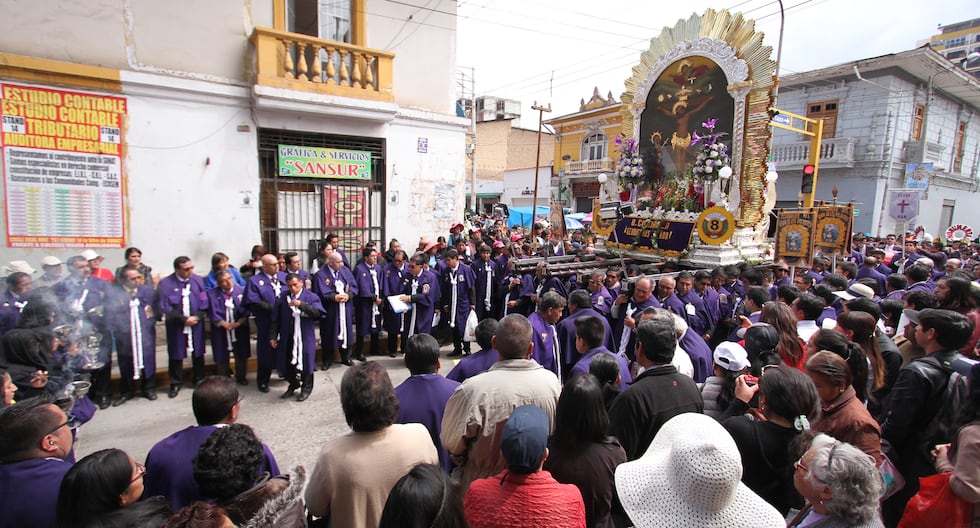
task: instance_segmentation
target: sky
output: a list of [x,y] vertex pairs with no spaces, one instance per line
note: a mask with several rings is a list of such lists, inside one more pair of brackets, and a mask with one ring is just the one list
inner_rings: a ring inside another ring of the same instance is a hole
[[[477,96],[489,95],[522,101],[522,128],[537,128],[538,112],[531,110],[531,104],[551,105],[552,112],[544,115],[545,120],[578,111],[581,99],[589,100],[596,86],[603,98],[611,91],[618,102],[625,83],[640,56],[664,27],[673,27],[678,21],[711,8],[739,12],[756,22],[756,30],[765,33],[765,43],[772,46],[774,60],[780,28],[779,3],[774,0],[684,0],[673,2],[654,0],[459,0],[457,11],[457,67],[469,76],[471,66]],[[783,0],[785,19],[780,72],[784,75],[912,49],[938,32],[937,26],[980,17],[980,4],[974,0]]]

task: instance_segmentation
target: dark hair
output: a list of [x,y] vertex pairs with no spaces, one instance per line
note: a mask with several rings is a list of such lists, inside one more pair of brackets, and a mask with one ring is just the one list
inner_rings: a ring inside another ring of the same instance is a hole
[[15,328],[8,331],[0,337],[0,348],[3,352],[3,358],[8,366],[21,365],[40,370],[47,370],[54,362],[54,358],[45,346],[44,334],[36,329]]
[[612,353],[606,352],[600,352],[592,357],[589,366],[589,373],[593,375],[602,384],[604,404],[607,410],[611,407],[613,401],[620,393],[620,387],[619,382],[621,374],[619,361]]
[[520,314],[509,314],[500,320],[497,332],[495,336],[495,347],[500,355],[500,359],[524,359],[527,355],[532,338],[533,330],[527,318]]
[[783,364],[782,359],[777,352],[780,340],[780,333],[775,327],[769,324],[756,324],[746,330],[744,338],[744,344],[750,363],[750,372],[757,377],[761,375],[761,367],[768,365],[776,365]]
[[399,409],[399,402],[386,369],[379,362],[367,362],[350,368],[343,376],[340,393],[342,406],[347,422],[355,432],[369,432],[381,430],[393,424]]
[[609,426],[609,420],[603,396],[602,383],[592,374],[586,373],[575,376],[566,382],[563,388],[557,405],[555,417],[555,427],[553,435],[554,443],[557,450],[566,450],[570,452],[581,452],[588,444],[603,442],[607,437],[606,432]]
[[877,321],[881,316],[881,309],[878,303],[871,299],[864,297],[858,297],[844,303],[849,312],[863,312],[871,315],[873,319]]
[[[858,272],[858,267],[856,263],[848,261],[844,261],[837,264],[838,270],[843,271],[847,271],[851,279],[855,278]],[[824,280],[826,281],[826,277]]]
[[160,527],[163,528],[220,528],[224,525],[224,521],[223,517],[227,518],[227,513],[219,506],[207,502],[199,501],[186,506],[175,513]]
[[792,424],[800,416],[805,416],[811,424],[819,416],[820,408],[819,398],[814,383],[807,375],[792,367],[784,366],[768,370],[759,380],[760,392],[766,400],[767,409],[774,414],[787,420]]
[[896,273],[892,273],[886,277],[886,284],[894,290],[904,290],[908,285],[908,278],[904,275]]
[[672,321],[655,319],[641,322],[636,326],[637,340],[638,346],[642,346],[643,355],[653,363],[663,364],[670,363],[673,359],[677,343],[676,331]]
[[194,389],[192,395],[192,409],[198,425],[213,425],[219,423],[227,417],[239,400],[239,392],[234,380],[227,376],[212,375],[204,378]]
[[882,295],[885,293],[881,289],[879,284],[877,280],[873,278],[869,277],[865,277],[856,280],[856,283],[862,284],[868,287],[877,295]]
[[826,329],[819,329],[811,338],[811,342],[817,351],[829,351],[839,356],[845,360],[850,368],[852,376],[852,381],[857,397],[863,401],[867,400],[871,394],[868,385],[868,377],[869,367],[867,357],[863,348],[848,339],[837,331]]
[[903,298],[904,303],[908,304],[911,309],[920,310],[928,308],[938,308],[939,304],[934,294],[924,290],[915,290],[905,294]]
[[[760,322],[764,322],[774,326],[779,335],[779,343],[777,347],[777,352],[785,364],[798,365],[802,360],[804,353],[797,330],[796,320],[789,306],[776,302],[769,302],[764,305],[760,317]],[[811,294],[804,294],[795,302],[800,302],[804,296],[810,297],[822,306],[822,302],[818,300]]]
[[933,329],[937,330],[935,340],[940,346],[948,350],[956,350],[960,348],[970,340],[974,329],[973,322],[965,316],[955,311],[939,309],[931,309],[919,311],[920,326],[923,331]]
[[870,360],[873,374],[873,383],[871,389],[872,394],[885,386],[886,380],[886,371],[884,361],[876,338],[877,319],[869,313],[857,311],[849,311],[840,314],[837,319],[838,326],[853,333],[852,341],[859,345]]
[[759,270],[753,269],[745,269],[741,274],[741,278],[744,284],[754,286],[761,286],[763,279],[763,277]]
[[64,476],[59,489],[56,508],[56,526],[65,528],[88,525],[92,521],[107,513],[121,508],[120,496],[131,486],[133,466],[128,455],[122,450],[111,448],[95,452],[79,460]]
[[424,333],[415,334],[408,338],[404,346],[405,364],[411,375],[431,374],[437,371],[439,358],[439,344],[435,338],[428,334]]
[[6,383],[6,378],[11,377],[5,368],[0,367],[0,408],[6,407],[6,393],[5,389]]
[[882,314],[881,317],[886,319],[894,325],[896,326],[902,314],[904,306],[902,301],[895,299],[884,299],[879,303],[879,308]]
[[823,301],[825,306],[830,306],[838,298],[833,294],[834,290],[828,284],[820,283],[822,284],[817,284],[810,288],[809,293],[817,297]]
[[450,258],[455,259],[459,258],[459,254],[457,250],[452,248],[446,250],[443,256],[445,258]]
[[931,271],[926,266],[919,264],[914,264],[906,268],[905,274],[911,282],[915,283],[928,280]]
[[173,267],[175,270],[177,269],[184,264],[190,261],[191,260],[189,257],[185,256],[178,256],[173,262]]
[[822,375],[833,387],[851,386],[853,382],[853,374],[850,367],[844,359],[837,354],[829,351],[820,351],[808,357],[805,365],[805,369],[808,373]]
[[777,288],[777,300],[780,300],[789,306],[800,294],[801,290],[791,284],[783,284]]
[[823,300],[813,294],[805,292],[798,296],[795,302],[796,308],[801,311],[805,320],[815,320],[819,318],[825,306]]
[[795,276],[809,286],[812,286],[815,282],[814,277],[804,270],[802,273],[797,273]]
[[293,280],[298,280],[302,282],[302,279],[298,273],[290,272],[288,273],[287,273],[284,279],[284,282],[288,283],[292,281]]
[[478,323],[475,332],[476,343],[484,350],[493,348],[493,337],[496,335],[499,324],[497,320],[492,318],[485,318]]
[[563,308],[566,304],[565,298],[552,290],[541,295],[538,308],[538,312],[544,312],[553,308]]
[[376,248],[372,246],[365,246],[362,250],[362,258],[366,258],[370,256],[372,255],[370,254],[377,252]]
[[24,459],[26,453],[36,448],[44,437],[52,428],[57,426],[61,418],[57,413],[50,397],[46,393],[41,396],[30,398],[0,409],[0,462],[7,463]]
[[258,481],[264,457],[263,447],[251,427],[243,424],[232,424],[226,427],[219,427],[210,435],[200,447],[193,461],[193,476],[203,496],[220,502],[225,501],[251,488]]
[[834,273],[829,275],[825,276],[821,284],[825,284],[834,289],[838,291],[845,290],[848,288],[848,278],[842,275]]
[[428,261],[428,255],[424,253],[418,252],[413,255],[410,259],[410,262],[418,266],[424,266]]
[[14,272],[6,277],[6,283],[9,289],[13,289],[21,279],[25,278],[29,278],[30,276],[29,274],[22,272]]
[[943,300],[939,300],[940,308],[959,312],[963,313],[977,308],[977,305],[972,295],[972,290],[971,281],[957,275],[949,274],[936,281],[945,281],[949,291],[947,298]]
[[458,481],[449,477],[440,466],[432,464],[418,464],[413,468],[396,483],[387,497],[380,519],[379,528],[464,528],[468,526],[464,513],[462,498],[463,494]]
[[592,303],[589,291],[584,289],[578,289],[570,293],[568,297],[568,305],[573,305],[580,309],[592,308]]
[[[221,262],[229,260],[229,257],[225,254],[221,252],[217,252],[212,255],[211,260],[211,265],[212,269],[217,269],[217,267]],[[175,268],[178,266],[175,262]]]
[[135,247],[130,247],[125,250],[124,254],[124,258],[128,259],[129,256],[134,253],[138,254],[142,257],[142,251],[139,249]]
[[584,316],[574,319],[575,331],[576,337],[581,338],[591,350],[592,349],[602,346],[605,338],[605,328],[600,319],[594,316]]
[[767,302],[770,301],[771,296],[768,290],[761,286],[752,286],[745,290],[745,297],[753,301],[754,304],[761,310],[762,306]]

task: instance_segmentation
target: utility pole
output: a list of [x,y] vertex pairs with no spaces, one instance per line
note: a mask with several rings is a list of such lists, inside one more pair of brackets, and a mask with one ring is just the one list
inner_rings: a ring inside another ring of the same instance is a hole
[[471,66],[469,76],[463,70],[459,74],[459,79],[457,83],[459,91],[459,100],[465,105],[467,100],[469,105],[470,121],[469,141],[465,148],[466,155],[470,158],[471,165],[470,168],[471,190],[469,203],[469,207],[473,212],[477,212],[477,192],[476,169],[476,155],[475,151],[477,139],[477,130],[476,125],[477,121],[476,112],[475,81],[475,68]]
[[531,109],[539,111],[539,126],[537,138],[537,144],[536,161],[535,174],[534,191],[532,203],[532,225],[533,225],[536,212],[536,206],[538,194],[538,186],[540,163],[541,140],[543,121],[543,112],[551,112],[550,102],[547,106],[541,106],[535,101]]

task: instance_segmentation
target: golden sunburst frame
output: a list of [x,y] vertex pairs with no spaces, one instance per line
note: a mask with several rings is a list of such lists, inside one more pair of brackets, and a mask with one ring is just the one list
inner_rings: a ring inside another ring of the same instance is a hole
[[641,54],[640,63],[632,69],[633,75],[625,81],[626,91],[622,96],[622,129],[625,136],[639,138],[640,121],[648,95],[655,82],[670,65],[686,57],[699,56],[708,58],[721,68],[728,81],[727,92],[734,100],[731,164],[733,171],[729,208],[735,213],[736,227],[754,227],[767,219],[764,213],[767,165],[770,137],[770,117],[768,111],[773,102],[775,62],[771,59],[772,47],[763,45],[763,33],[755,31],[755,23],[739,14],[709,9],[702,15],[695,14],[686,20],[679,20],[673,28],[664,28],[658,37],[651,40],[649,49]]

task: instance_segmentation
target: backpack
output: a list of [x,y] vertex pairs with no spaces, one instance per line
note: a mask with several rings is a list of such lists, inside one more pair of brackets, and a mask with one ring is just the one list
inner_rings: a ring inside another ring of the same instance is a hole
[[926,427],[922,438],[927,440],[929,449],[938,444],[951,443],[955,436],[957,428],[970,397],[970,385],[969,378],[954,370],[949,362],[941,361],[934,357],[927,357],[920,360],[941,371],[947,375],[947,380],[942,391],[936,395],[941,399],[938,411]]

